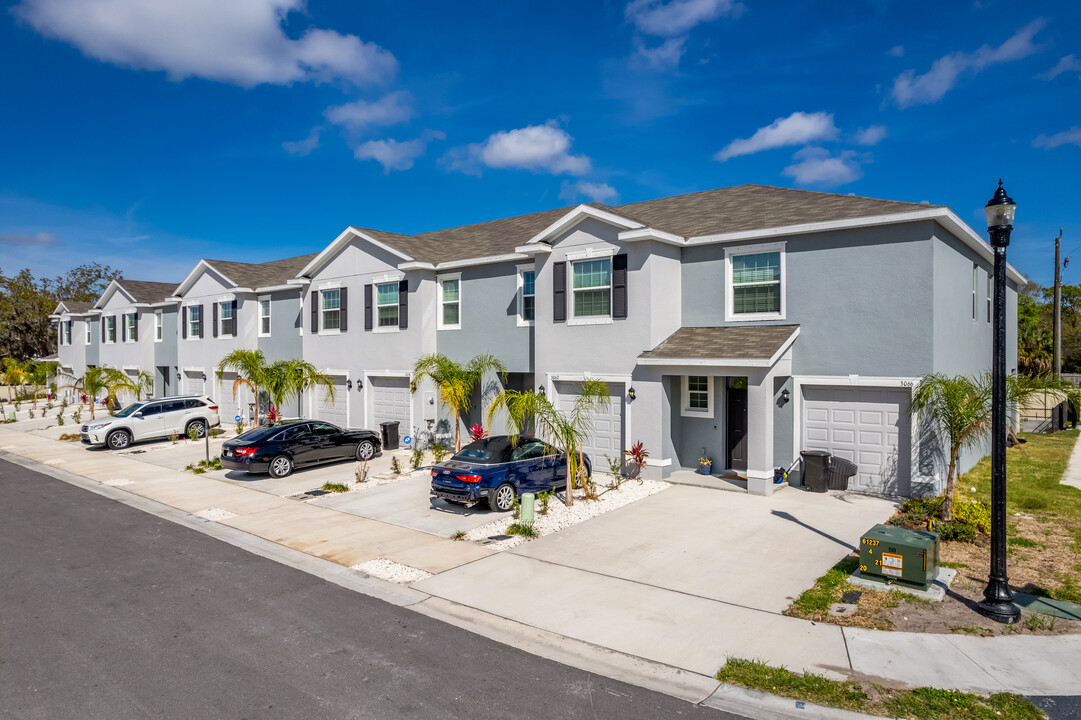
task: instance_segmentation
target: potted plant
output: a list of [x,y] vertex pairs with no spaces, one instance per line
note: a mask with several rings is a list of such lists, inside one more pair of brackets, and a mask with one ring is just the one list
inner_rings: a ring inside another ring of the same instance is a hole
[[700,457],[698,463],[699,463],[698,474],[708,475],[712,475],[712,459],[708,457]]

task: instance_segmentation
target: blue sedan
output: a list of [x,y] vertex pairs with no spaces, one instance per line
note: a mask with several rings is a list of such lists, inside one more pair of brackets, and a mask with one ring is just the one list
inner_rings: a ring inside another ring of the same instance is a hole
[[[432,467],[431,494],[447,501],[471,505],[485,499],[492,510],[503,512],[510,510],[515,499],[525,492],[537,493],[565,488],[567,479],[567,464],[565,455],[555,448],[532,436],[520,435],[513,439],[509,436],[495,436],[478,440],[464,447],[450,459]],[[584,473],[591,476],[591,460],[583,455]]]

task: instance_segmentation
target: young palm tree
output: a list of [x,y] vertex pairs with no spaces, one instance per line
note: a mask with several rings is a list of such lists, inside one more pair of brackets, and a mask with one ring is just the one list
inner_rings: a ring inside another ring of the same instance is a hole
[[32,361],[29,365],[27,377],[33,389],[33,405],[36,410],[37,406],[37,401],[40,388],[47,384],[50,376],[54,373],[59,363],[47,361]]
[[26,383],[27,379],[27,372],[25,363],[21,363],[12,358],[2,358],[2,364],[3,370],[0,374],[0,381],[8,386],[8,396],[9,402],[13,401],[16,387],[20,387]]
[[[957,464],[960,450],[977,444],[984,439],[990,431],[992,422],[992,380],[990,372],[974,378],[962,375],[953,377],[933,373],[923,376],[914,388],[909,413],[921,416],[938,427],[949,446],[947,482],[940,514],[942,520],[948,522],[952,519]],[[1033,376],[1013,375],[1006,378],[1006,402],[1008,414],[1016,413],[1021,405],[1036,394],[1051,393],[1069,402],[1075,409],[1081,405],[1081,389],[1071,383],[1048,376]]]
[[144,394],[149,398],[153,395],[155,380],[154,375],[147,371],[140,370],[136,378],[132,378],[135,389],[136,399],[141,400]]
[[277,408],[280,416],[284,402],[294,397],[299,398],[304,391],[312,387],[321,387],[325,389],[328,402],[332,404],[335,400],[335,385],[332,376],[321,372],[310,362],[297,359],[275,361],[268,369],[265,388],[270,397],[272,404]]
[[232,386],[232,393],[235,401],[239,387],[246,386],[251,390],[256,400],[256,411],[255,426],[261,425],[261,417],[258,410],[259,387],[267,385],[267,374],[269,367],[263,354],[260,350],[235,349],[220,360],[215,374],[220,383],[224,372],[231,371],[236,373],[237,377]]
[[507,371],[502,361],[492,355],[477,355],[464,366],[441,354],[428,354],[419,358],[414,365],[410,389],[414,394],[420,382],[425,378],[431,379],[436,386],[440,403],[449,409],[454,416],[455,430],[455,451],[461,450],[461,416],[469,411],[473,390],[482,380],[485,372],[498,372],[505,379]]
[[573,505],[573,491],[583,467],[581,447],[593,430],[592,417],[595,412],[607,410],[610,400],[607,384],[599,380],[585,379],[572,411],[567,412],[561,411],[544,395],[537,394],[532,391],[521,392],[510,390],[503,390],[494,398],[487,411],[487,421],[489,425],[498,411],[505,411],[513,428],[512,437],[517,436],[523,428],[534,427],[534,433],[564,453],[567,460],[568,487],[565,501],[567,506]]
[[88,396],[90,408],[91,420],[96,419],[95,406],[98,395],[104,392],[108,405],[113,405],[116,401],[118,392],[125,389],[134,391],[134,383],[128,374],[120,370],[108,366],[88,367],[83,375],[75,379],[73,383],[60,387],[73,389]]

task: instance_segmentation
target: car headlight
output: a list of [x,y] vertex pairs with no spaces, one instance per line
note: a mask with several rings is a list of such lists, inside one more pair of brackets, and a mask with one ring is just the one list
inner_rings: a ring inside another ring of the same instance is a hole
[[88,432],[94,432],[102,429],[109,426],[112,423],[108,422],[103,423],[93,424],[87,426]]

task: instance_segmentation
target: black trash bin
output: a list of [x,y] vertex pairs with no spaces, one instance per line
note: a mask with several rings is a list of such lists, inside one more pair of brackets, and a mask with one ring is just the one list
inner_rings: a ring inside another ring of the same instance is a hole
[[387,421],[380,423],[381,431],[382,450],[396,450],[399,446],[399,421]]
[[849,460],[839,457],[832,457],[830,461],[827,473],[827,486],[829,490],[848,490],[849,479],[855,475],[858,469],[856,465]]
[[800,452],[803,464],[802,484],[813,492],[826,492],[828,481],[827,477],[831,459],[831,455],[828,451],[814,450],[805,450]]

